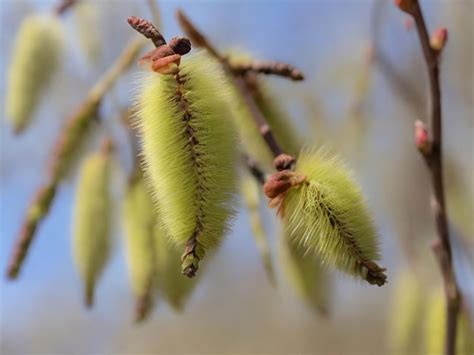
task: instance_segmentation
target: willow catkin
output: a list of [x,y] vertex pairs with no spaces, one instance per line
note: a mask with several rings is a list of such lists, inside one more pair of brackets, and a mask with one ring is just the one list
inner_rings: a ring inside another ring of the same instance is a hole
[[31,15],[24,19],[15,39],[8,75],[7,90],[5,104],[7,118],[11,123],[16,133],[20,133],[29,125],[33,113],[38,103],[41,94],[51,80],[59,64],[63,45],[63,29],[58,17],[51,15]]
[[142,78],[138,96],[136,120],[141,137],[144,168],[159,211],[161,224],[175,244],[186,247],[183,257],[183,273],[191,278],[196,272],[199,260],[203,258],[205,250],[216,247],[228,229],[234,210],[236,183],[235,165],[236,159],[236,141],[227,102],[227,87],[222,70],[217,62],[203,51],[183,59],[178,73],[174,75],[161,75],[153,72]]
[[[444,354],[445,350],[446,332],[446,303],[444,291],[440,289],[434,292],[427,303],[427,308],[424,326],[424,353],[429,354]],[[461,310],[458,315],[456,345],[456,354],[461,355],[470,355],[474,353],[474,328],[467,317],[465,310]]]
[[273,286],[275,283],[275,279],[268,240],[268,238],[265,232],[259,211],[260,193],[260,187],[253,177],[246,173],[242,178],[241,183],[241,192],[249,214],[251,230],[253,235],[263,263],[264,268],[268,278]]
[[79,176],[74,210],[73,239],[72,245],[76,266],[84,284],[84,297],[87,307],[93,304],[95,286],[107,262],[109,253],[110,212],[111,206],[109,187],[110,183],[111,157],[111,149],[110,145],[104,145],[101,151],[87,157],[81,166]]
[[92,64],[97,64],[100,58],[101,52],[101,37],[98,28],[101,24],[98,12],[98,2],[86,1],[82,0],[73,7],[75,24],[77,29],[79,44],[88,61]]
[[136,303],[135,317],[136,321],[144,320],[148,315],[152,305],[153,286],[155,269],[154,250],[154,227],[156,223],[156,217],[151,198],[146,190],[142,176],[137,174],[130,182],[125,197],[123,204],[123,217],[125,236],[125,245],[129,278]]
[[419,283],[411,270],[404,270],[399,274],[395,283],[395,287],[390,310],[389,344],[394,355],[409,354],[416,354],[421,353],[422,325],[424,310],[424,297]]
[[164,298],[167,302],[174,310],[179,311],[183,309],[186,301],[195,287],[198,278],[190,279],[184,278],[181,273],[181,252],[175,244],[170,241],[165,232],[158,224],[154,231],[155,261],[155,267],[156,285],[160,296]]
[[293,290],[298,298],[317,312],[324,315],[329,312],[329,304],[331,292],[331,286],[329,274],[318,259],[301,253],[289,242],[287,237],[283,235],[280,239],[279,244],[279,258],[281,262],[282,271],[286,281]]
[[[272,96],[269,87],[255,76],[252,77],[248,76],[248,82],[251,83],[251,91],[257,105],[266,119],[268,124],[272,129],[273,133],[285,152],[292,154],[296,154],[299,149],[298,138],[289,118],[278,104],[277,99]],[[231,97],[234,121],[237,128],[242,149],[247,154],[261,166],[268,170],[272,169],[273,154],[263,139],[248,107],[238,92],[234,89]],[[236,55],[231,55],[229,59],[231,63],[239,63],[251,60],[248,56]]]
[[374,224],[365,203],[359,187],[352,178],[351,174],[338,157],[330,155],[322,150],[305,149],[301,151],[296,163],[294,176],[305,181],[288,190],[282,205],[283,218],[287,235],[291,242],[306,253],[316,253],[323,263],[331,265],[347,273],[366,280],[371,284],[384,285],[386,277],[382,270],[375,262],[379,257],[377,241],[377,235]]

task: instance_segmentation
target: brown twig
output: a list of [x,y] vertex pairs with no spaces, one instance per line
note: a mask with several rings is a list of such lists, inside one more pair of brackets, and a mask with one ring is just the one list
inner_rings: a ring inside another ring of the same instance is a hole
[[265,173],[263,171],[254,160],[249,157],[248,155],[244,154],[241,155],[241,156],[243,164],[245,165],[253,177],[262,185],[265,183],[266,179]]
[[235,75],[244,75],[249,72],[260,73],[269,75],[275,75],[291,79],[291,80],[298,81],[304,80],[304,76],[302,72],[296,68],[289,64],[279,62],[269,61],[253,61],[248,63],[234,64],[230,64],[232,70]]
[[64,14],[68,9],[72,7],[81,0],[62,0],[55,6],[54,11],[54,13],[59,16]]
[[178,10],[177,15],[179,22],[181,26],[188,36],[193,44],[196,46],[205,48],[209,53],[221,62],[226,72],[230,74],[239,93],[247,105],[252,116],[259,129],[260,133],[275,157],[283,153],[283,151],[274,136],[270,126],[268,125],[264,116],[257,105],[246,80],[247,73],[244,75],[236,75],[229,63],[224,56],[222,56],[201,32],[194,25],[181,10]]
[[425,160],[431,176],[432,188],[432,208],[436,223],[437,237],[432,246],[435,255],[440,267],[444,283],[447,311],[445,353],[449,355],[456,355],[456,344],[457,322],[460,307],[461,295],[455,276],[452,258],[452,254],[447,219],[447,214],[445,204],[445,194],[442,170],[442,112],[441,89],[439,75],[439,60],[442,49],[435,49],[431,47],[429,33],[426,26],[422,10],[418,0],[395,0],[398,6],[413,17],[420,41],[428,73],[430,92],[430,110],[431,132],[429,139],[428,150],[424,144],[423,149],[419,149]]
[[59,184],[67,173],[72,155],[78,150],[78,146],[83,140],[88,125],[95,117],[102,98],[115,83],[122,73],[126,71],[135,60],[145,43],[141,38],[131,42],[125,49],[112,66],[91,89],[83,103],[76,109],[68,120],[63,131],[59,135],[50,158],[47,182],[40,187],[28,209],[18,236],[15,242],[7,269],[7,277],[14,280],[19,274],[39,223],[47,216]]

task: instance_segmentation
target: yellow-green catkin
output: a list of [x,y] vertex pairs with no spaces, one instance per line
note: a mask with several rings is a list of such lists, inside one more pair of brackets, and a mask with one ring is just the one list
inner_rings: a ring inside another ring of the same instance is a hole
[[279,257],[284,278],[300,300],[320,314],[325,315],[329,312],[329,304],[331,292],[331,286],[330,277],[327,271],[318,259],[308,255],[304,255],[289,242],[287,237],[283,235],[280,239],[279,244]]
[[325,264],[333,266],[344,272],[365,280],[372,284],[384,285],[386,277],[382,270],[375,262],[379,257],[376,230],[359,187],[352,177],[350,172],[338,157],[330,155],[323,150],[303,149],[296,162],[295,174],[304,178],[304,182],[295,187],[288,190],[283,203],[283,218],[287,235],[292,243],[305,253],[316,253],[320,260]]
[[248,211],[251,229],[263,263],[264,268],[268,278],[273,286],[275,283],[275,278],[272,263],[269,243],[268,242],[268,237],[264,229],[259,209],[259,203],[261,199],[260,187],[253,177],[248,174],[243,174],[241,182],[241,192]]
[[98,2],[93,2],[90,0],[83,0],[74,6],[74,18],[80,47],[88,60],[92,64],[97,64],[100,58],[101,52],[101,32],[99,28],[101,24],[99,20],[98,7]]
[[28,126],[42,93],[51,80],[59,64],[63,45],[63,29],[59,19],[52,15],[32,15],[25,18],[16,36],[9,67],[6,98],[5,103],[6,117],[12,125],[15,132],[20,133]]
[[136,307],[135,312],[135,320],[138,321],[144,320],[148,315],[152,307],[153,297],[154,291],[153,286],[155,274],[154,245],[154,229],[156,222],[156,216],[151,198],[145,188],[145,185],[141,174],[136,174],[129,183],[126,193],[123,205],[123,218],[125,237],[125,245],[129,278],[131,287],[135,298]]
[[421,345],[424,308],[425,299],[420,284],[411,270],[404,270],[398,276],[394,286],[394,292],[392,296],[389,319],[390,323],[389,328],[389,347],[393,355],[414,354],[422,353]]
[[110,214],[111,204],[109,191],[111,167],[111,146],[107,143],[102,147],[101,151],[87,157],[80,167],[79,178],[74,209],[73,236],[72,246],[77,269],[84,283],[84,296],[85,304],[90,307],[93,303],[95,286],[108,260],[110,245]]
[[188,298],[195,287],[198,278],[190,279],[185,278],[181,273],[181,255],[182,251],[173,243],[169,239],[166,235],[165,231],[157,224],[154,232],[156,283],[158,292],[174,310],[178,311],[182,310]]
[[[265,117],[268,124],[271,128],[275,137],[286,153],[291,154],[297,154],[300,148],[299,143],[300,139],[291,123],[291,120],[278,103],[277,100],[271,93],[270,86],[255,76],[251,78],[252,87],[251,91],[257,105]],[[249,109],[237,91],[233,90],[232,100],[233,116],[238,132],[242,150],[261,166],[267,170],[272,170],[273,155],[262,137]],[[251,60],[249,56],[232,54],[229,57],[230,62],[237,64]]]
[[160,217],[160,224],[175,244],[185,249],[183,260],[183,273],[191,278],[197,270],[199,260],[203,258],[205,251],[216,247],[228,230],[230,221],[235,209],[237,141],[228,104],[228,86],[219,64],[204,51],[182,58],[178,75],[163,75],[152,72],[142,78],[137,100],[137,115],[136,120],[141,137],[144,168]]
[[[432,355],[444,354],[445,350],[446,332],[446,303],[444,291],[440,289],[433,293],[427,303],[427,308],[424,326],[424,353]],[[470,355],[474,353],[474,329],[467,316],[465,310],[461,310],[458,316],[456,344],[456,354],[463,355]]]

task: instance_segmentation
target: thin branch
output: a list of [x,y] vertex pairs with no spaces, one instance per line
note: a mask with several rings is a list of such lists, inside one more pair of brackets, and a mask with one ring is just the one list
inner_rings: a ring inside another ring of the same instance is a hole
[[89,122],[96,118],[97,111],[102,99],[107,92],[135,60],[145,43],[142,39],[136,39],[129,44],[111,67],[99,80],[89,92],[85,100],[72,114],[68,120],[63,131],[59,135],[50,158],[47,181],[38,190],[25,215],[19,235],[16,239],[7,269],[7,277],[14,280],[19,273],[35,235],[39,223],[47,216],[54,199],[57,188],[67,172],[71,158],[83,139]]
[[243,163],[254,178],[263,186],[266,180],[266,179],[264,171],[260,168],[256,162],[247,155],[246,154],[242,154],[242,159]]
[[181,26],[195,46],[202,47],[208,50],[209,53],[221,62],[226,72],[230,74],[239,93],[248,107],[256,124],[257,124],[260,133],[275,157],[283,153],[283,151],[273,134],[273,133],[264,116],[255,102],[248,84],[246,80],[247,73],[242,76],[235,73],[229,63],[224,56],[222,56],[208,40],[194,25],[181,10],[178,10],[177,15],[179,22]]
[[238,64],[230,64],[233,72],[237,75],[243,75],[247,73],[247,72],[260,73],[268,75],[275,75],[283,77],[290,79],[294,81],[299,81],[304,80],[304,76],[302,72],[298,69],[289,64],[279,62],[271,61],[251,61],[253,62]]
[[64,14],[67,10],[74,6],[74,5],[80,1],[81,0],[62,0],[55,6],[54,11],[54,13],[59,16]]
[[460,307],[461,295],[455,276],[452,258],[452,254],[448,228],[444,186],[442,170],[442,112],[441,89],[439,75],[439,60],[442,49],[433,49],[430,44],[430,37],[425,22],[422,10],[418,0],[395,0],[401,9],[413,16],[421,45],[428,73],[430,92],[430,109],[431,135],[429,145],[430,149],[425,149],[426,145],[419,149],[425,160],[431,176],[432,186],[432,208],[436,222],[437,238],[433,244],[433,250],[441,269],[445,289],[447,310],[445,353],[451,355],[456,355],[456,344],[457,322]]

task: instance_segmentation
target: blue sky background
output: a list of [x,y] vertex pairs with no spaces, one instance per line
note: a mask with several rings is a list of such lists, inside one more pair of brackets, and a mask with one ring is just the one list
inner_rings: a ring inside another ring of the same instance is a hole
[[[151,320],[143,326],[135,327],[131,325],[132,297],[129,290],[120,232],[115,233],[114,255],[98,288],[96,308],[89,311],[83,309],[80,282],[71,257],[70,234],[75,177],[71,177],[62,184],[48,218],[41,224],[20,278],[14,282],[1,281],[0,326],[1,354],[50,353],[184,353],[196,352],[237,353],[263,352],[272,353],[383,353],[387,350],[385,318],[394,282],[383,288],[372,288],[337,273],[332,319],[325,319],[315,316],[291,296],[284,285],[274,290],[266,280],[251,234],[246,213],[239,214],[233,230],[215,257],[206,262],[205,274],[182,314],[176,314],[160,300]],[[173,14],[182,7],[219,48],[243,48],[259,58],[285,61],[301,67],[307,79],[302,85],[272,78],[269,82],[294,120],[306,142],[317,145],[324,143],[340,150],[358,177],[380,230],[383,259],[392,281],[405,262],[396,239],[404,233],[429,240],[433,232],[426,197],[428,180],[412,143],[412,121],[417,118],[391,90],[377,68],[371,69],[371,88],[364,103],[363,114],[369,125],[361,144],[353,144],[355,132],[343,133],[357,78],[364,72],[364,59],[371,36],[369,26],[373,0],[303,1],[159,1],[165,37],[181,34]],[[133,34],[124,20],[129,14],[149,17],[145,1],[100,1],[99,14],[108,18],[96,31],[106,42],[99,68],[89,68],[80,55],[71,13],[63,18],[69,28],[68,49],[61,73],[37,112],[35,124],[23,135],[16,138],[2,115],[0,127],[0,262],[4,268],[27,204],[35,190],[44,179],[44,167],[53,142],[69,110],[81,101],[87,89],[120,51]],[[468,36],[472,56],[472,24],[467,34],[458,16],[472,8],[472,2],[460,1],[446,2],[423,1],[430,29],[441,23],[450,28],[450,41],[443,63],[443,83],[448,123],[445,130],[447,154],[457,162],[462,181],[467,181],[465,208],[472,210],[473,146],[473,88],[459,70],[472,77],[472,65],[462,61]],[[423,98],[424,70],[415,32],[403,29],[404,16],[389,3],[385,9],[381,37],[382,48],[399,71],[406,74]],[[54,1],[24,1],[2,0],[0,4],[0,96],[5,98],[5,82],[13,36],[24,16],[31,11],[49,9]],[[102,111],[109,128],[117,118],[113,102],[130,103],[134,77],[131,73],[120,82],[113,95],[107,98]],[[314,113],[303,97],[309,97],[322,113],[315,120],[332,131],[309,133],[315,124],[311,117]],[[271,212],[266,212],[266,225],[274,249],[279,226]],[[425,243],[421,254],[432,268],[437,268]],[[117,196],[124,176],[118,174],[114,186]],[[472,292],[472,277],[463,266],[467,284]],[[123,139],[124,133],[114,127],[114,136]],[[119,162],[128,167],[130,158],[125,155]],[[472,226],[460,226],[461,233],[472,231]],[[427,288],[440,281],[435,277],[427,282]],[[472,248],[464,251],[472,257]]]

